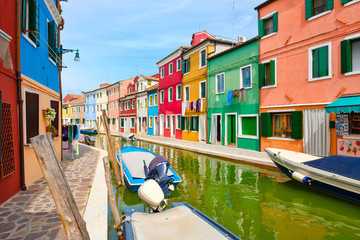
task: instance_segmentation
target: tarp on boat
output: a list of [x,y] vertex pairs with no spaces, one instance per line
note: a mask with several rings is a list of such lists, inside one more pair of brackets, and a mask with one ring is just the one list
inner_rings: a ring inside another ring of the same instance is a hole
[[309,166],[329,172],[346,177],[353,179],[360,180],[360,158],[358,157],[353,157],[337,155],[334,155],[330,156],[311,161],[303,162],[303,164]]

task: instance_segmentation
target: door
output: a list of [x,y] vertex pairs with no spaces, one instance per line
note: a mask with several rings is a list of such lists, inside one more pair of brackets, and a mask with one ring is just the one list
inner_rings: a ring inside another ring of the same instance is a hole
[[164,115],[160,115],[160,127],[159,125],[160,129],[160,135],[163,136],[164,134]]
[[171,135],[172,137],[175,136],[175,132],[176,124],[175,125],[176,121],[175,116],[176,115],[171,116]]
[[157,133],[158,127],[158,117],[154,117],[153,128],[153,135],[157,136],[159,134]]
[[226,130],[227,136],[226,135],[227,145],[235,145],[236,143],[236,115],[230,114],[228,115],[227,116],[227,128]]

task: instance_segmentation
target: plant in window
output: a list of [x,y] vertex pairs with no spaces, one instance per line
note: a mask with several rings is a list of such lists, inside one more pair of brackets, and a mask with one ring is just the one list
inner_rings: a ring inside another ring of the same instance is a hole
[[47,120],[52,121],[55,119],[56,115],[56,113],[54,109],[50,108],[46,108],[43,112],[44,112],[44,115]]
[[46,128],[46,132],[51,133],[52,138],[54,138],[58,136],[58,130],[56,130],[56,129],[53,125],[49,124]]
[[[287,127],[284,127],[282,128],[282,137],[285,138],[286,136],[287,131]],[[286,124],[284,123],[283,123],[283,126]]]

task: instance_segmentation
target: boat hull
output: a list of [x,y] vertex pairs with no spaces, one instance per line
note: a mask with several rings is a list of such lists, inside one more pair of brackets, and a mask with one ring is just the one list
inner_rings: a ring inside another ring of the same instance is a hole
[[[269,152],[265,150],[268,154],[271,159],[279,169],[291,179],[307,187],[335,196],[360,204],[360,194],[353,188],[359,188],[358,186],[354,186],[352,183],[348,183],[343,181],[337,181],[335,177],[330,177],[325,175],[320,172],[317,173],[314,169],[309,168],[307,169],[305,165],[292,162],[286,159],[282,158],[276,154]],[[300,173],[308,178],[308,182],[302,182],[292,176],[294,172]]]

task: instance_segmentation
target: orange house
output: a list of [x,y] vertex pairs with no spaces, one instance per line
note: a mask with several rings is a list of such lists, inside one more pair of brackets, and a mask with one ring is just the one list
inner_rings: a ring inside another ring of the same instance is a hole
[[[261,149],[272,147],[285,149],[318,155],[349,154],[349,148],[341,145],[360,138],[360,126],[353,120],[360,119],[357,107],[343,105],[334,110],[329,109],[326,112],[326,106],[338,99],[343,100],[345,96],[360,94],[360,24],[359,20],[360,4],[359,0],[343,0],[339,1],[331,0],[293,0],[289,1],[269,0],[254,8],[258,11],[259,27],[260,72],[262,85],[260,95],[261,133]],[[340,122],[348,119],[348,131],[343,130],[345,125]],[[348,102],[353,99],[347,97]]]

